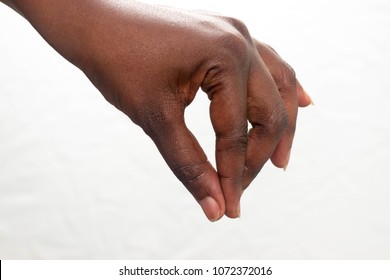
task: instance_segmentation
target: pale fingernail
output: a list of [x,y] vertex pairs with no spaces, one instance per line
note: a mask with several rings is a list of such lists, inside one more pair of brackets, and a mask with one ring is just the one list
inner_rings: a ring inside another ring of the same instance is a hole
[[287,168],[289,163],[291,153],[291,149],[290,149],[286,157],[285,163],[283,167],[283,169],[285,172]]
[[220,216],[220,209],[218,204],[215,199],[209,196],[208,196],[198,202],[199,203],[207,218],[212,222],[219,220]]

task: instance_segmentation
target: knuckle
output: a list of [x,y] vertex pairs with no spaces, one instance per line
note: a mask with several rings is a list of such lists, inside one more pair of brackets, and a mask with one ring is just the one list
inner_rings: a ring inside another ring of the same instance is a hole
[[208,161],[207,161],[196,164],[191,164],[174,168],[172,170],[175,175],[186,187],[190,187],[192,185],[197,182],[206,174],[208,166]]
[[247,135],[248,125],[247,127],[247,122],[241,123],[237,123],[231,122],[233,123],[224,123],[224,125],[219,127],[218,131],[216,131],[216,151],[220,152],[235,151],[242,152],[246,152],[247,142],[248,142]]
[[235,18],[229,17],[222,17],[222,21],[224,26],[223,31],[220,35],[220,39],[222,47],[231,54],[232,57],[236,57],[241,60],[245,56],[246,56],[251,45],[252,40],[248,30],[245,24],[241,21]]
[[285,108],[282,103],[278,103],[278,104],[267,110],[265,114],[256,108],[252,108],[251,111],[252,116],[254,116],[255,122],[252,122],[253,129],[250,136],[256,138],[268,137],[273,138],[279,138],[288,127],[288,115]]
[[249,31],[244,22],[236,18],[227,16],[224,16],[223,19],[226,22],[236,30],[243,36],[248,39],[250,36]]
[[261,44],[270,50],[276,55],[279,57],[279,55],[275,49],[271,46],[268,44],[261,42]]
[[234,152],[245,153],[246,151],[248,141],[246,133],[244,134],[246,135],[231,137],[217,137],[216,142],[216,151],[219,152]]
[[276,77],[275,81],[278,87],[279,91],[284,91],[296,88],[297,82],[296,78],[296,74],[294,70],[288,63],[284,62],[277,76]]
[[240,61],[244,60],[244,59],[248,52],[248,44],[244,37],[240,34],[235,32],[229,32],[225,34],[224,34],[221,39],[221,44],[223,49],[228,52],[229,56],[230,57],[234,58]]
[[285,131],[288,126],[288,115],[284,106],[280,103],[279,105],[275,106],[275,108],[271,111],[269,121],[268,120],[268,125],[270,132],[278,137],[280,137],[284,131]]

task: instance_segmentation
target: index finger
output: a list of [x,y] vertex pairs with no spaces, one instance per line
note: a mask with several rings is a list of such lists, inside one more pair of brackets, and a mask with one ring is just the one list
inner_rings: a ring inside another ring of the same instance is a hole
[[220,72],[222,70],[211,70],[215,73],[209,73],[212,77],[206,81],[202,88],[208,94],[211,101],[210,110],[210,116],[216,137],[216,164],[221,186],[225,199],[226,211],[225,213],[228,217],[235,218],[240,216],[240,199],[243,191],[242,178],[245,166],[246,151],[247,145],[247,118],[246,111],[247,87],[246,83],[247,79],[246,73],[240,69],[240,66],[235,68]]

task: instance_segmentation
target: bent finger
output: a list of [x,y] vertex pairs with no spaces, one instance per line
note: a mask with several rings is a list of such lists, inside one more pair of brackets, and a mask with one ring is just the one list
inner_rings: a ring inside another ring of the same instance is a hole
[[211,101],[210,108],[210,116],[216,137],[216,163],[222,189],[225,197],[226,209],[225,213],[228,217],[235,218],[240,215],[240,200],[242,193],[242,177],[245,165],[246,150],[247,144],[247,127],[246,106],[247,90],[246,81],[247,79],[246,74],[237,67],[225,71],[214,73],[208,73],[214,77],[210,77],[201,88],[208,94]]
[[275,82],[284,105],[288,118],[288,124],[285,132],[281,138],[271,157],[272,163],[277,167],[286,169],[288,164],[291,152],[291,149],[294,137],[298,111],[298,104],[306,105],[308,96],[298,82],[296,78],[294,70],[269,46],[263,43],[257,42],[256,45],[258,51],[271,74],[273,79]]
[[[266,44],[255,39],[252,39],[260,55],[266,64],[272,75],[280,65],[286,64],[277,52],[270,46]],[[296,87],[298,98],[298,107],[305,107],[314,103],[309,95],[303,88],[297,78],[296,81]]]
[[282,100],[275,83],[270,73],[262,60],[259,58],[253,62],[249,78],[248,89],[248,121],[252,124],[252,128],[248,134],[248,144],[246,160],[246,169],[244,173],[243,183],[244,189],[248,186],[261,170],[263,166],[273,153],[280,138],[284,132],[287,125],[287,115]]

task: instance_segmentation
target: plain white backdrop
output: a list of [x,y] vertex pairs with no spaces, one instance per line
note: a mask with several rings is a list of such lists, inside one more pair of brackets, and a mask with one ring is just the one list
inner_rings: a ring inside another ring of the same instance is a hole
[[[107,103],[81,72],[52,50],[25,20],[4,5],[0,5],[0,259],[390,259],[390,181],[389,177],[390,139],[390,1],[381,0],[273,1],[198,1],[151,0],[147,2],[193,9],[209,10],[239,18],[245,22],[253,36],[272,45],[296,71],[298,77],[315,102],[315,106],[300,111],[293,151],[287,173],[268,163],[242,199],[242,219],[232,220],[225,218],[215,223],[208,222],[196,202],[169,170],[153,143],[123,114]],[[189,125],[213,161],[214,137],[208,117],[208,99],[200,91],[185,115]]]

